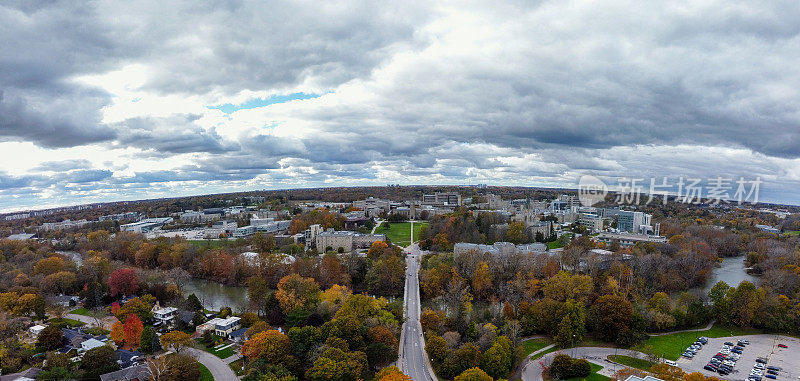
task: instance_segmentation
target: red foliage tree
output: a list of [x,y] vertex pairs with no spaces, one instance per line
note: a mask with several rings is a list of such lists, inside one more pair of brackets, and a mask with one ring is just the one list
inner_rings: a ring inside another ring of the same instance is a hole
[[128,268],[124,269],[118,269],[111,273],[108,281],[110,289],[111,295],[114,296],[121,294],[128,295],[135,293],[139,287],[139,280],[135,270],[133,269]]
[[139,346],[142,333],[144,327],[142,322],[136,314],[129,314],[125,322],[123,327],[124,337],[125,344],[133,348],[135,348]]

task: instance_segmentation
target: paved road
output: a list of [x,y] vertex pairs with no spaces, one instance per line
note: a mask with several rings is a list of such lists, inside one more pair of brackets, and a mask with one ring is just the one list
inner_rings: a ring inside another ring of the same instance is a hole
[[224,360],[207,352],[194,348],[186,348],[187,353],[208,368],[213,376],[215,381],[231,381],[238,380],[238,378],[229,365],[224,362]]
[[436,381],[424,348],[424,340],[419,319],[420,313],[420,300],[418,278],[419,262],[421,258],[421,252],[417,244],[406,247],[407,257],[407,265],[405,289],[405,309],[406,319],[403,326],[401,349],[398,361],[400,369],[414,381]]
[[646,358],[643,353],[635,351],[623,349],[596,347],[577,347],[549,353],[536,360],[528,361],[523,368],[522,377],[522,381],[542,381],[542,369],[540,363],[549,364],[557,353],[561,353],[569,355],[576,358],[584,358],[590,362],[603,366],[604,368],[600,373],[604,375],[609,376],[618,370],[626,367],[606,360],[609,355],[622,355],[640,358]]

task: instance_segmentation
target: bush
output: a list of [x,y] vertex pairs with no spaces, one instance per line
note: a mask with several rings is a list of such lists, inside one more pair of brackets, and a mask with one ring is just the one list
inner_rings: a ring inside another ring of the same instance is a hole
[[574,359],[567,355],[563,354],[558,354],[553,360],[549,369],[550,377],[557,379],[565,379],[587,377],[591,372],[591,367],[588,361],[584,359]]

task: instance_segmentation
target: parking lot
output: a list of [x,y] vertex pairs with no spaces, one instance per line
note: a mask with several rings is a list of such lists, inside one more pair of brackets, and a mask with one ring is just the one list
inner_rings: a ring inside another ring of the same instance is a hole
[[[707,376],[712,376],[727,380],[746,380],[758,357],[768,358],[767,366],[776,366],[782,368],[778,373],[775,381],[797,381],[800,377],[800,340],[791,337],[770,335],[745,335],[739,336],[716,338],[709,338],[707,344],[691,359],[681,357],[676,364],[686,372],[700,372]],[[748,340],[750,344],[744,347],[740,359],[736,362],[732,372],[727,375],[721,375],[715,372],[703,369],[709,361],[723,346],[725,342],[735,342],[740,339]],[[761,381],[773,381],[766,377]],[[780,344],[787,346],[787,348],[780,348]]]

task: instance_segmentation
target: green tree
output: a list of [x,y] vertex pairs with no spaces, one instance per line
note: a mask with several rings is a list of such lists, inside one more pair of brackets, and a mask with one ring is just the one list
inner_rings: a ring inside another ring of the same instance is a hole
[[81,367],[84,371],[87,378],[99,378],[99,375],[111,372],[119,369],[115,352],[111,346],[107,345],[95,348],[86,351],[82,359]]
[[199,311],[203,310],[203,306],[198,297],[193,293],[188,296],[186,301],[187,309],[190,311]]
[[148,325],[144,327],[141,334],[140,343],[139,349],[146,354],[151,354],[154,350],[155,333],[153,327]]
[[506,378],[511,369],[513,356],[513,350],[511,341],[505,336],[499,336],[491,347],[485,352],[483,356],[481,368],[493,378],[497,379]]
[[63,340],[63,334],[61,330],[58,326],[54,325],[49,325],[42,330],[37,338],[36,347],[41,349],[48,350],[53,350],[58,348],[62,346]]
[[586,332],[585,321],[585,309],[582,303],[572,299],[568,299],[563,307],[565,312],[561,321],[558,326],[558,331],[553,340],[564,348],[570,346],[574,343],[578,343],[583,340]]

